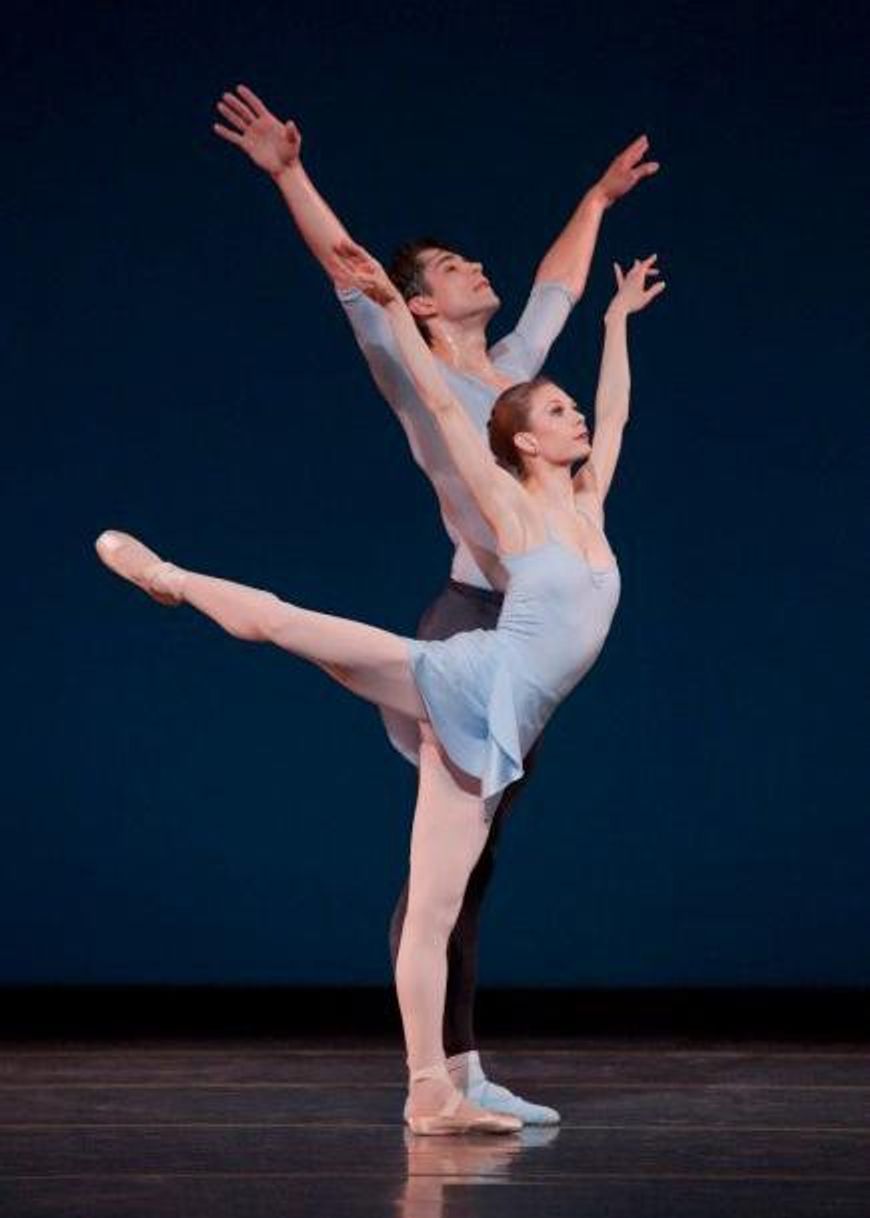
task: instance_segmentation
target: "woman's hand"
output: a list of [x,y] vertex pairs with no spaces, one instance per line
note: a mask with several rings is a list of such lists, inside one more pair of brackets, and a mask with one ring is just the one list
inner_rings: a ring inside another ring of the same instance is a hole
[[280,121],[248,87],[239,84],[236,93],[225,92],[215,108],[232,125],[232,129],[219,123],[213,125],[214,133],[243,150],[255,165],[275,177],[298,162],[300,157],[302,137],[295,123]]
[[402,299],[400,293],[387,275],[382,265],[361,246],[349,239],[333,245],[330,269],[336,283],[344,286],[357,288],[377,303],[385,307]]
[[665,282],[659,282],[647,287],[646,280],[659,274],[658,268],[654,266],[658,256],[654,254],[643,260],[635,260],[628,272],[624,272],[618,263],[614,263],[614,270],[618,289],[608,309],[608,314],[616,312],[626,315],[643,309],[665,289]]

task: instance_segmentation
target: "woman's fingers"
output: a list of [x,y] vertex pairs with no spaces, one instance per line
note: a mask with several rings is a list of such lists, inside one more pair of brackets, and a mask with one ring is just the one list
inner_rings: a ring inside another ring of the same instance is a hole
[[349,238],[338,243],[334,248],[339,255],[346,263],[358,266],[362,265],[370,261],[369,257],[364,249],[355,243],[352,239]]
[[365,248],[350,240],[346,246],[348,260],[362,272],[372,276],[377,274],[380,265]]
[[357,244],[348,237],[343,238],[336,242],[333,248],[335,252],[345,258],[356,256],[358,249]]
[[386,299],[389,294],[386,284],[386,275],[380,264],[364,248],[348,237],[336,242],[332,248],[333,262],[340,272],[358,287],[369,294],[373,292]]
[[643,283],[646,277],[652,275],[656,275],[660,273],[658,268],[653,265],[657,259],[657,254],[653,254],[642,260],[635,259],[628,274],[633,281]]
[[334,261],[339,270],[359,287],[365,289],[374,285],[377,280],[376,266],[369,256],[353,243],[349,242],[334,246]]
[[647,150],[649,146],[649,140],[646,134],[642,134],[629,144],[622,154],[628,162],[632,165],[638,161]]

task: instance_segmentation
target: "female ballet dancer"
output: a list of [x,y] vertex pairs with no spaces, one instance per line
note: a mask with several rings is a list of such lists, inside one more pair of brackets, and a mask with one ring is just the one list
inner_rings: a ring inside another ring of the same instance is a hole
[[[477,1108],[454,1087],[446,1068],[442,1037],[447,942],[471,871],[486,841],[490,813],[501,791],[522,773],[522,760],[555,708],[590,668],[603,646],[619,597],[619,570],[603,530],[603,502],[617,462],[622,428],[602,428],[594,443],[573,400],[550,381],[540,379],[508,389],[496,400],[489,426],[490,451],[448,389],[404,301],[379,264],[351,241],[335,249],[345,275],[384,308],[418,391],[450,457],[496,539],[498,553],[510,579],[497,629],[468,631],[444,641],[421,641],[285,603],[270,593],[190,571],[163,560],[132,536],[109,530],[95,543],[102,562],[165,605],[190,604],[239,639],[269,642],[313,662],[361,697],[415,719],[420,725],[420,749],[439,750],[445,765],[426,769],[414,818],[408,912],[395,973],[410,1075],[406,1119],[414,1133],[512,1132],[522,1125],[518,1118]],[[627,316],[644,308],[665,286],[645,282],[657,273],[654,255],[624,273],[616,266],[617,292],[606,314],[605,362],[610,354],[610,390],[628,401]]]

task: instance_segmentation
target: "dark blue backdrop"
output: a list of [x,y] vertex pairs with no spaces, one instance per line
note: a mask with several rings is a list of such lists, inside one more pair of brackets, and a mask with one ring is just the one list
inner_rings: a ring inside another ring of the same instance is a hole
[[104,526],[133,529],[178,561],[274,589],[289,598],[408,632],[445,575],[449,556],[429,491],[361,363],[344,320],[266,180],[209,132],[214,98],[241,79],[301,125],[308,168],[358,237],[382,254],[404,236],[434,228],[483,258],[505,302],[492,334],[512,324],[541,254],[608,156],[644,129],[664,169],[608,217],[588,289],[550,364],[555,376],[588,403],[613,261],[658,250],[670,290],[633,328],[634,416],[608,519],[624,578],[623,601],[605,655],[548,732],[537,774],[506,835],[486,921],[483,980],[516,984],[865,984],[869,981],[866,799],[862,799],[859,517],[867,369],[860,338],[866,327],[866,155],[859,138],[861,7],[857,4],[638,4],[343,7],[305,3],[42,5],[15,20],[4,76],[7,270],[7,707],[0,982],[386,982],[385,926],[403,871],[414,774],[385,744],[376,713],[288,656],[231,641],[191,613],[162,611],[99,567],[90,544]]

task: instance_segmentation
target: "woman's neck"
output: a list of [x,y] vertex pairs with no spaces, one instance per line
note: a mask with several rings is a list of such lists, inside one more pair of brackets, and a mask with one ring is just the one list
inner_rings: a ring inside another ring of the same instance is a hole
[[573,506],[574,490],[569,466],[547,464],[534,467],[527,474],[522,483],[525,490],[545,508],[565,509],[566,507]]

